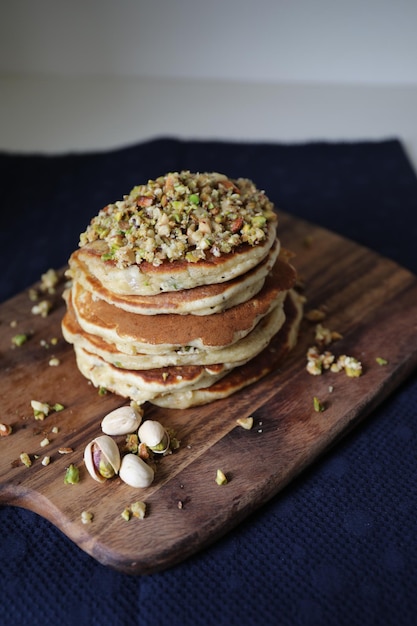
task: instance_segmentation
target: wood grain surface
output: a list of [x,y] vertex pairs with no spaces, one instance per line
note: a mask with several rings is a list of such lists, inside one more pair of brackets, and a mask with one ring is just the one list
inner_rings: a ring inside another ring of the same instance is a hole
[[[294,261],[304,285],[306,311],[320,307],[326,310],[325,326],[344,335],[330,347],[334,353],[355,356],[363,363],[363,376],[349,379],[344,373],[327,373],[314,377],[306,371],[306,351],[314,342],[314,323],[303,319],[299,344],[273,374],[229,398],[210,405],[181,411],[145,406],[145,414],[174,429],[181,443],[179,450],[159,460],[155,482],[146,490],[135,490],[116,478],[103,485],[94,482],[87,473],[82,460],[85,445],[101,432],[100,421],[107,412],[126,402],[113,394],[101,396],[77,371],[72,348],[61,339],[60,324],[65,305],[58,293],[52,312],[45,318],[31,313],[32,304],[26,291],[0,306],[0,353],[2,410],[0,421],[12,425],[12,435],[0,438],[0,503],[25,507],[47,518],[80,547],[102,563],[127,573],[137,574],[157,572],[182,561],[231,530],[250,513],[270,499],[380,403],[413,371],[417,364],[417,278],[389,260],[321,228],[281,213],[279,233],[283,245],[296,253]],[[51,413],[44,421],[35,421],[29,401],[34,399],[51,404],[62,403],[65,410]],[[124,508],[138,499],[147,502],[146,518],[124,521],[120,515]],[[80,482],[75,485],[64,485],[65,470],[71,462],[80,469]],[[237,417],[253,415],[254,427],[247,432],[236,424]],[[27,332],[31,338],[21,347],[12,347],[12,336]],[[228,477],[228,484],[219,487],[214,480],[219,467]],[[81,511],[89,510],[95,515],[91,524],[81,524]],[[20,453],[27,452],[33,461],[30,468],[19,463]],[[313,407],[314,395],[326,406],[324,412],[316,412]],[[60,360],[58,367],[48,365],[52,355]],[[45,454],[52,458],[48,467],[41,464]],[[71,448],[73,452],[60,455],[59,448]],[[375,360],[382,356],[388,364],[380,366]],[[46,436],[51,441],[44,449],[40,444]],[[60,338],[56,345],[50,344],[53,337]]]

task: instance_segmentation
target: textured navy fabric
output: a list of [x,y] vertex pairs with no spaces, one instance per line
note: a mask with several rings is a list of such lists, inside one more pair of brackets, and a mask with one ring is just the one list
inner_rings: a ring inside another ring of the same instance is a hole
[[[172,569],[149,576],[128,576],[104,567],[80,550],[56,528],[34,513],[8,506],[0,506],[0,626],[11,626],[19,623],[103,626],[228,625],[406,626],[417,624],[417,378],[415,374],[355,430],[288,487],[219,542]],[[0,154],[1,205],[0,264],[0,302],[36,281],[44,270],[63,265],[78,242],[78,236],[93,215],[108,202],[116,200],[137,183],[174,169],[217,170],[233,176],[246,176],[253,179],[281,209],[341,233],[417,272],[417,180],[399,141],[283,145],[162,139],[108,152],[54,156]]]

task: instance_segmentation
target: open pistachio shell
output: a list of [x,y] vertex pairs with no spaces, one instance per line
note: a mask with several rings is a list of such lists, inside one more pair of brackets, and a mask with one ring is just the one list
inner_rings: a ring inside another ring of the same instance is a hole
[[103,435],[96,438],[87,445],[84,452],[84,460],[86,468],[92,477],[98,482],[104,482],[115,475],[119,472],[121,462],[119,449],[115,441],[109,435]]
[[123,435],[131,433],[137,430],[141,423],[143,412],[138,405],[131,405],[129,406],[123,406],[116,409],[107,414],[102,420],[101,425],[102,430],[105,434],[113,436]]
[[135,454],[129,453],[123,457],[119,473],[120,478],[127,484],[132,487],[139,488],[146,488],[153,482],[154,476],[154,471],[148,464]]

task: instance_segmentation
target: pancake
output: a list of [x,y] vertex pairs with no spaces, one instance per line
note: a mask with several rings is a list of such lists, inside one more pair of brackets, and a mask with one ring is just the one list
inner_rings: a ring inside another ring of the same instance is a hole
[[277,217],[272,202],[248,178],[231,179],[217,172],[199,173],[182,172],[170,173],[133,188],[123,199],[105,206],[92,220],[80,237],[80,260],[88,267],[88,273],[95,276],[106,289],[120,295],[152,295],[167,291],[174,291],[227,281],[245,273],[257,265],[266,257],[276,238]]
[[254,358],[239,366],[224,364],[214,364],[210,366],[186,366],[159,368],[151,370],[124,370],[107,363],[98,356],[76,345],[74,347],[78,368],[82,374],[97,387],[102,387],[123,397],[129,398],[141,404],[147,401],[168,408],[183,408],[208,403],[227,396],[258,380],[274,369],[282,358],[293,346],[296,340],[299,325],[302,315],[302,301],[292,289],[288,295],[285,305],[285,323],[266,348]]
[[241,364],[252,358],[261,351],[278,331],[285,322],[284,306],[277,306],[257,324],[253,331],[239,341],[229,346],[214,350],[182,349],[163,354],[129,354],[120,351],[116,345],[105,341],[100,337],[86,333],[79,325],[70,302],[62,323],[62,329],[64,337],[67,341],[89,352],[98,356],[106,362],[120,369],[132,369],[141,370],[162,367],[186,365],[212,365],[218,363],[227,363],[229,367]]
[[297,343],[299,328],[303,314],[303,299],[292,289],[285,303],[286,321],[282,328],[275,336],[267,347],[257,356],[243,365],[232,370],[223,377],[208,387],[195,389],[188,389],[169,394],[162,394],[152,399],[151,403],[164,408],[185,409],[213,402],[230,396],[246,387],[255,383],[275,370],[281,365],[290,351]]
[[61,324],[64,338],[72,344],[79,372],[94,385],[142,404],[148,402],[167,407],[184,408],[210,402],[228,396],[270,372],[296,342],[302,311],[302,300],[294,290],[297,274],[290,261],[291,253],[282,248],[277,233],[278,220],[273,203],[248,178],[231,179],[217,172],[195,173],[170,173],[135,187],[120,200],[106,206],[94,217],[80,237],[79,248],[71,255],[67,274],[71,281],[64,293],[66,312]]
[[105,362],[99,357],[75,345],[74,348],[79,371],[93,383],[98,388],[102,387],[119,395],[130,398],[140,404],[151,400],[159,394],[187,389],[201,388],[209,386],[226,374],[228,370],[225,365],[221,364],[210,366],[187,366],[160,368],[149,370],[121,370]]
[[145,296],[154,295],[164,292],[173,292],[203,285],[209,285],[229,281],[236,277],[244,274],[256,266],[267,257],[270,250],[276,239],[276,230],[275,223],[271,223],[268,227],[267,238],[265,242],[256,246],[242,244],[232,252],[219,256],[207,252],[205,258],[192,263],[185,260],[164,261],[157,265],[144,261],[139,264],[131,264],[126,267],[118,267],[115,261],[107,258],[109,247],[107,243],[100,240],[85,244],[79,251],[79,258],[86,267],[89,274],[95,276],[106,289],[118,295],[141,295]]
[[[272,268],[280,252],[279,242],[275,241],[266,258],[248,272],[233,279],[225,282],[195,287],[191,289],[183,289],[176,292],[163,292],[148,296],[138,295],[120,295],[106,289],[96,276],[91,274],[80,258],[80,250],[76,251],[72,254],[69,263],[71,268],[66,274],[70,277],[84,289],[92,293],[93,297],[103,300],[109,304],[129,312],[144,315],[154,315],[167,313],[201,315],[208,315],[219,312],[236,305],[252,297],[261,290],[267,275]],[[281,251],[282,255],[286,253]]]
[[113,343],[123,352],[133,354],[138,353],[161,354],[184,348],[211,349],[223,348],[236,342],[251,332],[258,322],[276,306],[282,304],[286,291],[294,285],[296,278],[295,269],[288,263],[278,258],[261,291],[254,297],[225,311],[207,316],[183,316],[167,314],[153,316],[137,315],[118,309],[116,316],[114,307],[101,300],[94,300],[89,292],[81,289],[78,284],[73,285],[71,292],[71,300],[79,324],[85,332],[102,337],[109,343]]

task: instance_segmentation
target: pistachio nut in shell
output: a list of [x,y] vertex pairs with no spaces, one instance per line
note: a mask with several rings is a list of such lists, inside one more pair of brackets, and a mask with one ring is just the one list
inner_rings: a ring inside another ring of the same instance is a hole
[[131,433],[137,430],[141,424],[143,412],[139,405],[132,403],[133,404],[120,407],[112,411],[105,416],[101,422],[101,426],[103,433],[113,436],[123,435]]
[[168,434],[162,425],[157,421],[151,420],[147,420],[139,427],[138,434],[140,441],[153,451],[159,453],[163,453],[168,450],[170,441]]
[[90,442],[86,447],[84,453],[84,460],[86,468],[92,477],[97,481],[102,483],[111,478],[119,472],[121,459],[119,449],[115,441],[109,435],[101,435]]
[[139,488],[146,488],[153,482],[154,476],[154,470],[144,461],[139,457],[132,453],[127,453],[122,459],[119,474],[120,478],[127,484],[132,487]]

